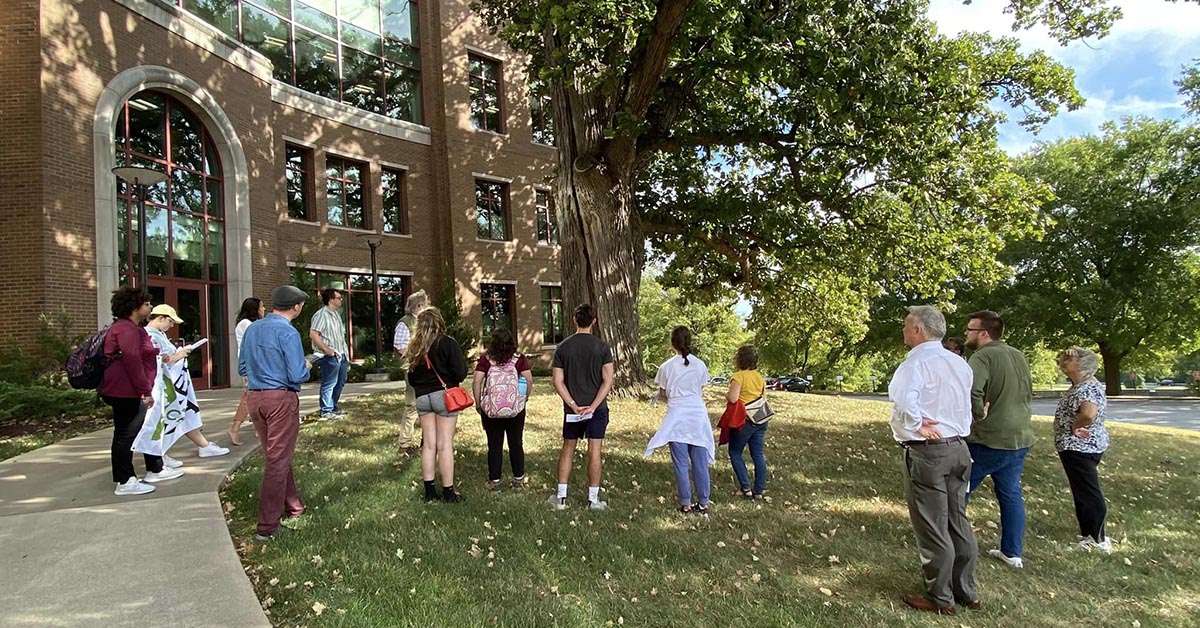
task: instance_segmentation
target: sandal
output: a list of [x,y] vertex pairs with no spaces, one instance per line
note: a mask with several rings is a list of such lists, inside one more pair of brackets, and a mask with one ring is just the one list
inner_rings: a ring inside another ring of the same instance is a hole
[[707,505],[702,504],[698,504],[693,507],[693,512],[694,512],[702,516],[708,516],[708,509]]
[[739,496],[744,499],[749,500],[754,499],[754,495],[750,489],[743,490],[739,489],[732,494],[735,496]]
[[690,514],[693,509],[691,505],[681,505],[679,508],[679,512],[686,514]]

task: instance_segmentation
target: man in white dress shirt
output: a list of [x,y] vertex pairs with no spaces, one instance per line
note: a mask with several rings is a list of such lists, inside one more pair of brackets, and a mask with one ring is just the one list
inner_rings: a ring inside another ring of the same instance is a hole
[[894,437],[904,448],[906,498],[921,560],[925,583],[925,595],[905,595],[902,601],[916,610],[955,614],[956,603],[972,608],[980,607],[975,578],[978,547],[965,511],[965,497],[970,478],[971,460],[965,437],[970,433],[972,370],[962,358],[944,349],[941,342],[947,327],[943,316],[934,306],[912,306],[905,320],[903,332],[905,344],[912,349],[891,379],[888,394],[894,404],[891,425]]

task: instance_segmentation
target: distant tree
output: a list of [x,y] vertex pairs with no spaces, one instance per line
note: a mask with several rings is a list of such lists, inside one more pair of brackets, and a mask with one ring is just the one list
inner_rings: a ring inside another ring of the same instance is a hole
[[1042,209],[1046,225],[1044,237],[1013,241],[1001,257],[1014,271],[1013,279],[994,300],[998,303],[1011,303],[1005,318],[1024,321],[1027,330],[1055,348],[1075,341],[1098,346],[1109,396],[1119,395],[1122,360],[1138,349],[1189,350],[1196,345],[1200,321],[1200,182],[1200,132],[1196,127],[1142,118],[1103,125],[1101,133],[1039,145],[1019,161],[1015,170],[1027,179],[1045,184],[1055,196]]
[[675,354],[670,339],[671,332],[677,325],[686,325],[692,331],[695,354],[705,362],[712,374],[728,374],[732,369],[732,357],[738,347],[751,340],[751,336],[733,310],[735,303],[732,297],[708,299],[689,299],[677,288],[664,288],[652,274],[647,273],[642,276],[642,289],[639,297],[638,310],[640,322],[639,336],[646,373],[654,374],[659,365]]

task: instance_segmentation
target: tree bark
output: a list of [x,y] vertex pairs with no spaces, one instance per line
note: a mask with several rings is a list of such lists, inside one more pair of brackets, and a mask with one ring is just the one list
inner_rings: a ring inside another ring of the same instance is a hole
[[1100,345],[1106,391],[1107,397],[1116,397],[1122,394],[1120,365],[1123,355],[1119,352],[1108,350],[1102,345]]

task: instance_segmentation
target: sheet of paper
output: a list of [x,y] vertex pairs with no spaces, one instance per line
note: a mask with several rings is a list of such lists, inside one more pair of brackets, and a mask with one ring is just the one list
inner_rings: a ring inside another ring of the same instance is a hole
[[582,422],[592,418],[593,415],[589,413],[590,414],[565,414],[565,421],[568,423]]
[[194,343],[186,346],[183,348],[193,352],[204,345],[207,344],[208,340],[207,338],[202,338]]

